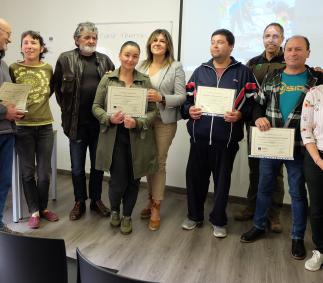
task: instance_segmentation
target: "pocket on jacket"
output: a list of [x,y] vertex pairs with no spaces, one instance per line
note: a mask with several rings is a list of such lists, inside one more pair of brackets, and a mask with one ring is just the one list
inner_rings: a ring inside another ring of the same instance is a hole
[[61,88],[61,92],[64,93],[72,93],[74,91],[75,85],[75,77],[72,75],[63,75],[63,78]]

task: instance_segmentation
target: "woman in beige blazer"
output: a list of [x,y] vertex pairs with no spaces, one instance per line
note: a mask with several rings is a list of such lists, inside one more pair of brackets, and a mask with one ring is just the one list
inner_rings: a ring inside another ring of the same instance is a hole
[[164,197],[164,193],[166,180],[166,162],[168,151],[176,132],[177,126],[177,121],[181,118],[179,108],[184,102],[186,98],[185,85],[185,75],[181,63],[174,60],[174,50],[171,36],[167,30],[161,29],[156,29],[150,36],[146,45],[147,59],[140,65],[139,70],[144,73],[148,74],[154,89],[148,91],[148,101],[157,103],[158,114],[153,126],[157,148],[159,170],[154,174],[147,176],[149,192],[149,201],[147,207],[141,211],[141,219],[150,218],[148,226],[150,230],[158,230],[160,226],[160,204]]

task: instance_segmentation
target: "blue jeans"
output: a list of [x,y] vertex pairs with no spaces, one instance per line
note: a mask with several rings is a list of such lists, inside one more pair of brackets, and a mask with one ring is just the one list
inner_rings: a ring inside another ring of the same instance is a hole
[[305,232],[307,220],[307,197],[305,187],[305,181],[303,171],[303,156],[298,156],[293,160],[286,160],[264,159],[260,159],[260,174],[257,198],[256,209],[253,221],[254,221],[254,226],[259,229],[264,230],[266,226],[267,216],[268,210],[271,205],[271,197],[276,184],[277,174],[278,176],[280,168],[284,163],[287,170],[289,189],[289,193],[291,197],[292,219],[292,228],[291,235],[292,239],[303,239]]
[[51,159],[53,144],[53,128],[51,123],[47,125],[35,126],[17,126],[16,144],[16,148],[19,158],[19,163],[21,171],[23,188],[29,211],[31,213],[38,211],[42,211],[46,209],[48,204],[48,194],[50,182],[51,164]]
[[12,166],[13,158],[14,138],[14,134],[4,134],[0,136],[0,229],[4,225],[2,221],[5,204],[8,192],[12,184]]
[[97,170],[95,169],[96,151],[98,140],[98,136],[94,136],[86,140],[82,139],[74,140],[70,140],[70,152],[72,175],[72,179],[74,190],[75,201],[79,201],[84,202],[87,198],[87,191],[85,169],[86,158],[87,148],[89,148],[90,157],[91,165],[89,183],[89,197],[94,201],[100,200],[101,198],[102,189],[103,171]]

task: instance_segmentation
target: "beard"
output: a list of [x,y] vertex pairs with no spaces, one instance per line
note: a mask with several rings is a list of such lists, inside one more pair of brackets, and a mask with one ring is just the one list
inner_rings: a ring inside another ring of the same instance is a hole
[[95,52],[96,50],[96,46],[92,46],[80,45],[79,47],[80,51],[87,54],[91,54]]
[[3,44],[4,45],[0,46],[0,50],[2,51],[6,51],[7,49],[7,43],[3,43]]

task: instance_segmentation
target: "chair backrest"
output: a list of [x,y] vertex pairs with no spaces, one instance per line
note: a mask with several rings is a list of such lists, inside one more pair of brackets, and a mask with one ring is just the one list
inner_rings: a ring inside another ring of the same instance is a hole
[[144,281],[123,276],[120,275],[103,268],[96,265],[91,262],[81,254],[80,250],[77,248],[76,252],[77,256],[79,276],[78,281],[80,283],[154,283],[152,282]]
[[0,282],[29,283],[58,283],[56,282],[67,283],[67,272],[66,253],[64,240],[60,239],[52,239],[31,237],[9,234],[0,232]]

